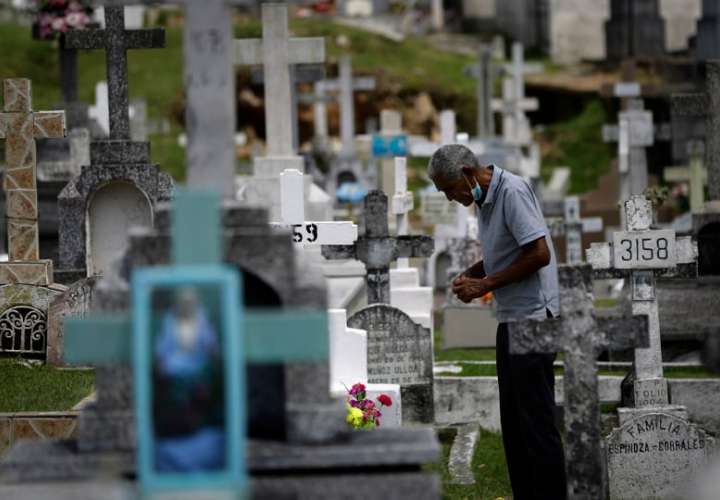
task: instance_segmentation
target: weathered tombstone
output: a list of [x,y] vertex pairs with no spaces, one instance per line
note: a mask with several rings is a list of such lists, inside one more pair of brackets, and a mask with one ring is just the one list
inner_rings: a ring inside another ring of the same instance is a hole
[[509,324],[510,353],[516,354],[564,352],[564,407],[566,438],[567,495],[573,499],[598,499],[605,498],[604,472],[600,428],[600,407],[598,399],[598,379],[596,359],[603,350],[628,348],[648,345],[648,318],[640,315],[627,318],[614,318],[596,317],[593,313],[591,268],[587,265],[573,266],[559,266],[560,300],[561,317],[542,321],[525,321]]
[[8,262],[0,263],[0,284],[2,288],[2,300],[0,304],[0,322],[5,330],[0,341],[0,353],[8,355],[45,358],[47,345],[49,341],[47,333],[47,316],[50,301],[64,289],[54,284],[52,261],[39,259],[37,175],[35,139],[45,137],[63,137],[65,133],[65,117],[63,111],[38,112],[32,111],[32,90],[31,81],[27,79],[8,79],[3,81],[4,106],[0,118],[0,138],[5,139],[5,165],[4,184],[7,220]]
[[153,224],[152,209],[156,202],[169,199],[172,191],[172,179],[149,162],[149,142],[131,142],[128,100],[127,49],[155,48],[164,46],[164,32],[160,30],[125,30],[123,6],[105,8],[106,29],[68,32],[66,41],[69,48],[105,49],[109,94],[109,139],[91,143],[90,165],[84,167],[79,175],[70,180],[58,197],[60,225],[59,267],[74,277],[80,272],[90,276],[107,272],[110,262],[124,250],[127,228],[136,223]]
[[681,94],[672,96],[672,115],[698,117],[704,119],[705,150],[705,163],[707,170],[707,178],[709,198],[704,210],[700,213],[693,214],[693,232],[698,242],[699,252],[699,275],[720,275],[720,261],[717,257],[720,246],[720,141],[718,137],[720,124],[720,62],[710,60],[706,65],[706,88],[704,93],[698,94]]
[[262,7],[263,38],[235,40],[234,46],[235,52],[234,61],[235,65],[262,65],[265,76],[265,119],[267,143],[265,156],[253,158],[253,175],[245,184],[245,200],[249,205],[269,206],[271,220],[279,220],[279,207],[280,201],[279,174],[288,168],[304,172],[303,158],[297,155],[293,141],[292,120],[286,119],[292,115],[293,103],[293,85],[291,75],[293,65],[325,62],[325,47],[323,38],[289,38],[287,4],[265,3]]
[[671,404],[666,380],[663,375],[659,318],[655,287],[655,277],[694,276],[697,272],[697,250],[689,237],[676,238],[673,230],[652,230],[653,214],[651,202],[642,196],[633,196],[624,205],[627,231],[613,233],[613,243],[593,243],[587,254],[595,278],[612,278],[629,277],[632,284],[632,314],[646,314],[649,321],[649,346],[635,349],[633,392],[633,408],[619,408],[619,427],[608,436],[608,470],[611,498],[669,497],[679,481],[708,455],[704,433],[688,422],[686,407]]
[[381,191],[373,191],[366,196],[364,204],[365,232],[354,245],[332,246],[323,246],[322,253],[327,259],[341,259],[354,258],[365,263],[367,270],[367,282],[368,306],[355,313],[347,322],[350,327],[368,331],[368,377],[370,383],[400,383],[403,403],[403,421],[429,423],[433,422],[432,355],[432,335],[430,330],[414,322],[407,314],[390,305],[390,290],[389,267],[391,262],[399,257],[427,257],[432,254],[433,246],[432,239],[426,236],[390,236],[387,221],[387,197]]
[[610,17],[605,24],[605,32],[606,58],[613,61],[618,61],[628,58],[648,59],[662,57],[665,53],[665,21],[660,14],[659,0],[637,0],[630,2],[623,0],[611,0]]
[[388,384],[400,384],[403,409],[402,418],[403,424],[422,423],[431,425],[434,421],[433,378],[433,359],[432,336],[430,330],[416,323],[401,310],[386,304],[372,304],[353,314],[348,321],[348,327],[367,330],[367,363],[368,379],[369,383]]
[[581,218],[580,213],[580,200],[577,196],[565,197],[564,204],[564,218],[557,223],[551,225],[551,230],[554,236],[560,236],[564,235],[566,243],[565,259],[565,263],[572,265],[583,263],[583,256],[582,233],[595,233],[603,231],[603,223],[602,218],[598,217],[588,218]]

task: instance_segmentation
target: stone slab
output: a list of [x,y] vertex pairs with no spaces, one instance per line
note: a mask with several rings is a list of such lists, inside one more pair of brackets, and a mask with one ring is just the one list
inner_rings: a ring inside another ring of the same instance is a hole
[[480,431],[480,427],[478,423],[471,423],[460,426],[457,431],[450,453],[448,461],[448,470],[451,477],[450,484],[471,485],[476,483],[472,466],[472,461],[475,449],[478,442]]
[[443,324],[441,342],[442,349],[465,348],[478,348],[495,347],[498,322],[495,318],[493,310],[487,307],[446,307],[443,312]]
[[666,413],[655,412],[647,413],[641,411],[640,415],[627,421],[619,428],[613,430],[606,440],[607,463],[610,498],[614,500],[645,498],[671,498],[679,484],[685,481],[692,472],[704,466],[712,449],[713,441],[702,430],[685,420]]
[[91,297],[97,278],[91,277],[74,281],[67,290],[53,300],[50,304],[48,312],[48,334],[46,362],[53,367],[64,363],[64,320],[66,316],[79,317],[84,317],[90,309]]

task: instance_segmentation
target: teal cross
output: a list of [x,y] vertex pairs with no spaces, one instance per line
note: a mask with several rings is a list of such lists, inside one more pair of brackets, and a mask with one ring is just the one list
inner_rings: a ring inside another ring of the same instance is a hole
[[[244,346],[247,362],[262,363],[285,363],[327,360],[329,351],[326,311],[298,311],[280,310],[245,311],[244,316],[246,337]],[[173,207],[172,248],[173,262],[178,265],[189,264],[209,264],[221,262],[222,239],[219,212],[219,197],[214,193],[177,190]],[[129,364],[131,360],[132,343],[131,312],[107,314],[94,314],[84,318],[65,318],[65,361],[74,364],[92,365],[107,364]]]
[[[242,395],[246,394],[244,376],[237,378],[227,371],[226,406],[227,438],[235,447],[230,449],[226,469],[215,474],[164,475],[154,472],[152,444],[154,432],[151,423],[151,393],[147,388],[149,379],[143,378],[149,362],[140,347],[144,339],[135,336],[142,335],[133,325],[132,312],[116,314],[100,314],[82,318],[67,318],[65,328],[65,361],[80,364],[131,364],[135,354],[135,383],[138,436],[138,461],[139,483],[144,493],[193,488],[215,492],[218,487],[234,494],[234,498],[244,498],[246,494],[247,474],[245,467],[245,418],[241,408],[246,406]],[[326,361],[328,357],[328,331],[325,311],[294,311],[280,310],[244,311],[238,303],[240,323],[237,333],[243,343],[242,347],[231,347],[226,355],[227,366],[239,366],[243,355],[248,363],[284,363],[318,361]],[[212,265],[200,268],[206,277],[219,269],[221,273],[234,271],[212,266],[221,262],[222,235],[219,213],[219,195],[212,193],[188,192],[176,192],[173,216],[172,259],[175,265],[162,271],[178,277],[194,266]],[[143,314],[137,314],[136,324],[144,324]],[[135,298],[138,305],[143,303],[142,293]],[[146,276],[149,271],[144,271],[136,277]],[[232,293],[225,299],[232,304]]]

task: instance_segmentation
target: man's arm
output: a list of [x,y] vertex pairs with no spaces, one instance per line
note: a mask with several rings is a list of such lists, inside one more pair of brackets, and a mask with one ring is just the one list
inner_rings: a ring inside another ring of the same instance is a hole
[[485,268],[484,270],[484,264],[482,260],[480,260],[465,271],[460,275],[463,276],[473,278],[486,278]]
[[[524,280],[543,267],[549,264],[551,259],[545,236],[541,237],[522,246],[521,255],[507,268],[493,275],[480,278],[469,277],[465,274],[453,281],[453,291],[461,301],[468,303],[477,298],[481,297],[487,293],[510,284]],[[477,265],[469,269],[474,269]]]

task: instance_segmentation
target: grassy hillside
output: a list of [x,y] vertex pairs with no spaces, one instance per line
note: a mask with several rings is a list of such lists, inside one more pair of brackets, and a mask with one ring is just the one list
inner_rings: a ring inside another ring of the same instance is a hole
[[[403,105],[402,99],[423,91],[431,93],[437,109],[448,107],[456,110],[460,129],[472,129],[475,117],[474,81],[463,76],[463,67],[473,62],[471,57],[446,52],[433,47],[423,38],[411,37],[401,44],[357,29],[345,27],[323,19],[295,19],[290,23],[293,36],[325,36],[328,62],[333,63],[344,53],[352,54],[354,71],[365,74],[374,74],[380,82],[385,101]],[[181,121],[183,105],[182,67],[182,29],[170,26],[166,30],[166,49],[128,51],[130,97],[143,97],[147,100],[149,116],[153,119],[167,118],[173,127],[169,136],[151,136],[153,160],[180,181],[184,178],[184,152],[175,142],[182,129]],[[594,186],[598,178],[607,168],[611,155],[610,149],[600,141],[600,126],[606,121],[600,102],[589,105],[573,120],[547,127],[543,139],[548,147],[544,148],[543,166],[546,173],[552,166],[567,165],[573,167],[572,192],[581,192]],[[29,28],[8,24],[0,24],[0,38],[3,50],[0,55],[0,78],[27,77],[33,80],[35,109],[50,109],[60,98],[57,52],[54,43],[32,40]],[[106,78],[104,51],[81,51],[79,59],[79,94],[82,101],[94,103],[94,84]],[[261,37],[260,21],[253,19],[236,19],[235,36],[240,38]],[[238,73],[247,72],[247,68],[238,68]]]

